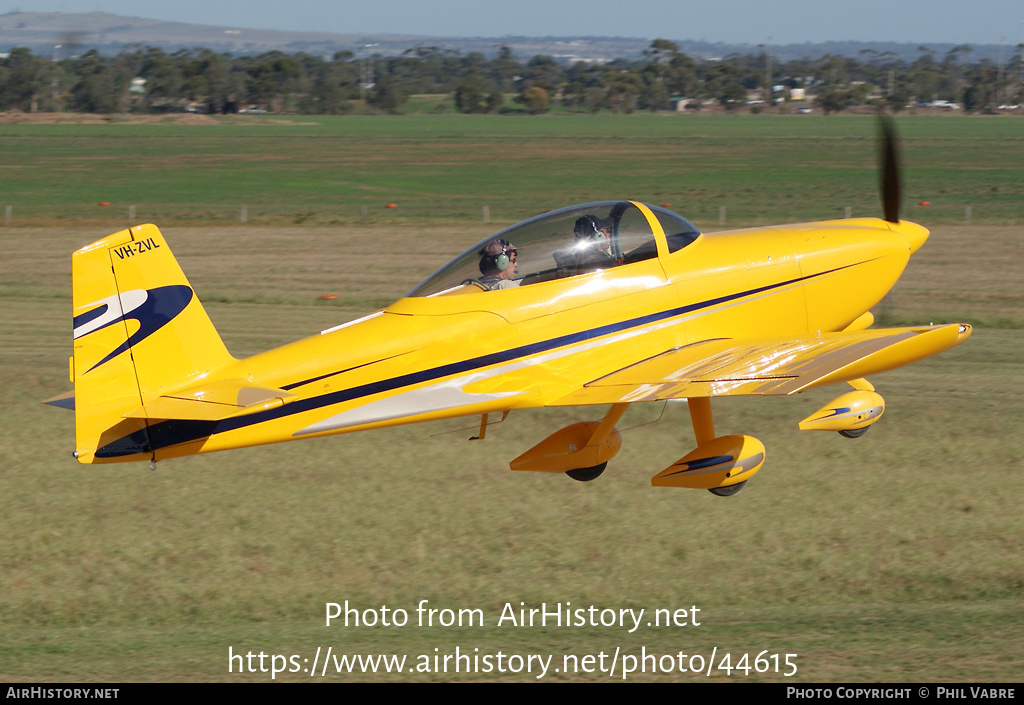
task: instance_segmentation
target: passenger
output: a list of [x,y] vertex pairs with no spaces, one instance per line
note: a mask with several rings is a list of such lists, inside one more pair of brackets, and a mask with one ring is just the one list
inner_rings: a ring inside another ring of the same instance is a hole
[[610,251],[611,244],[610,233],[612,225],[609,219],[601,219],[593,215],[584,215],[577,219],[574,226],[574,244],[571,249],[555,252],[554,257],[559,269],[572,270],[572,274],[615,266],[618,262]]
[[519,286],[520,281],[514,279],[517,269],[517,248],[504,239],[494,238],[487,243],[479,253],[481,257],[479,267],[483,276],[476,281],[491,290],[505,289]]

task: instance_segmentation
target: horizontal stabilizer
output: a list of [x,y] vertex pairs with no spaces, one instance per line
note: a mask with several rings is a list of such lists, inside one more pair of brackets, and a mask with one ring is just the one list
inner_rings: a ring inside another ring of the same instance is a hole
[[75,395],[73,390],[72,390],[43,401],[42,403],[51,405],[70,410],[75,410]]
[[139,418],[155,420],[172,419],[214,421],[234,416],[245,415],[282,405],[293,394],[280,389],[260,387],[242,380],[220,380],[208,384],[196,386],[151,400],[142,406],[124,414],[123,418]]

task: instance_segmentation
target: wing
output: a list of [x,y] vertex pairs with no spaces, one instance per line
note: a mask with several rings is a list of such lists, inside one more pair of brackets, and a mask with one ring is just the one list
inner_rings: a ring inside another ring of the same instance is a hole
[[922,327],[866,330],[848,333],[834,333],[799,339],[712,339],[674,348],[593,380],[574,392],[554,402],[552,406],[637,402],[689,397],[756,395],[787,395],[813,388],[860,378],[912,363],[957,345],[971,335],[971,327],[966,324],[947,324]]

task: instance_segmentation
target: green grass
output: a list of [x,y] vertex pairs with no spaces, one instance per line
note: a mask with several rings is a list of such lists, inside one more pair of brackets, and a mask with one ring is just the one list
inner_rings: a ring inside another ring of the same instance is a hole
[[[878,213],[873,119],[867,116],[679,116],[675,115],[481,116],[423,114],[408,116],[209,118],[209,124],[139,123],[118,119],[106,124],[0,125],[3,167],[0,184],[16,225],[126,223],[129,205],[136,205],[136,219],[168,224],[237,223],[245,205],[250,223],[345,224],[361,222],[363,207],[370,222],[479,223],[483,206],[489,206],[495,222],[508,223],[569,203],[624,197],[669,204],[704,228],[717,224],[719,208],[726,207],[729,223],[741,225],[841,217],[848,206],[856,216]],[[908,214],[931,223],[962,223],[966,206],[978,224],[1020,224],[1019,201],[1024,192],[1024,168],[1017,157],[1024,147],[1019,120],[1012,117],[900,117],[904,148]]]
[[[979,324],[971,341],[943,355],[872,379],[888,404],[885,418],[860,440],[797,431],[795,423],[835,395],[825,389],[784,399],[724,399],[714,405],[718,431],[758,436],[768,448],[766,466],[742,493],[726,500],[704,492],[651,488],[648,479],[694,446],[685,404],[635,405],[622,420],[623,448],[599,481],[578,484],[564,477],[509,472],[507,462],[557,428],[600,413],[586,408],[518,412],[475,442],[476,419],[392,429],[167,461],[150,473],[144,464],[80,466],[68,456],[74,445],[73,416],[37,402],[66,390],[70,334],[70,252],[110,231],[102,222],[72,228],[15,227],[0,230],[0,384],[4,390],[0,436],[0,679],[10,681],[269,680],[269,673],[228,674],[228,649],[312,657],[319,646],[342,653],[428,655],[462,652],[554,655],[655,654],[796,653],[797,675],[713,673],[716,680],[946,682],[1019,681],[1024,650],[1024,521],[1018,509],[1024,488],[1024,359],[1024,292],[1019,228],[1008,226],[938,226],[877,314],[884,320],[919,323],[960,320]],[[249,355],[356,317],[401,295],[448,257],[487,234],[491,226],[473,222],[456,226],[392,216],[393,223],[342,226],[167,227],[164,233],[233,354]],[[701,625],[669,628],[497,627],[506,602],[622,608],[700,608]],[[324,627],[325,602],[412,610],[424,599],[433,607],[481,609],[488,620],[483,628]],[[625,119],[580,119],[576,133],[600,146],[638,183],[676,119],[642,116],[650,133],[615,136]],[[836,143],[871,150],[870,121],[818,120]],[[329,676],[334,680],[534,680],[534,675],[404,673],[399,676]],[[521,129],[565,151],[570,119],[523,120]],[[479,149],[458,157],[496,183],[507,177],[495,163],[473,163],[500,150],[490,142],[523,137],[477,137]],[[384,127],[339,119],[299,130],[352,130],[355,136],[321,137],[357,142]],[[575,187],[540,181],[522,185],[525,203],[560,198]],[[288,143],[288,128],[262,124],[197,128],[202,130],[251,131]],[[713,141],[738,138],[761,118],[721,120]],[[211,143],[204,158],[225,172],[240,160],[222,144]],[[473,141],[421,136],[410,140],[423,153]],[[114,125],[164,140],[186,126]],[[937,140],[923,120],[903,122],[906,141]],[[166,175],[132,165],[140,189],[153,189]],[[443,121],[424,116],[407,121],[417,130],[442,132]],[[706,675],[636,675],[634,680],[703,681]],[[609,681],[607,674],[559,674],[546,679]],[[57,181],[65,175],[58,160],[37,168]],[[828,193],[814,190],[809,208],[827,210]],[[71,126],[66,129],[85,138],[110,126]],[[794,121],[766,122],[781,140]],[[395,144],[380,136],[390,163],[399,163]],[[207,194],[210,209],[225,208],[223,192]],[[964,121],[997,131],[1005,121]],[[468,130],[486,129],[482,118],[465,121]],[[517,119],[490,118],[511,131]],[[775,190],[770,171],[758,183]]]

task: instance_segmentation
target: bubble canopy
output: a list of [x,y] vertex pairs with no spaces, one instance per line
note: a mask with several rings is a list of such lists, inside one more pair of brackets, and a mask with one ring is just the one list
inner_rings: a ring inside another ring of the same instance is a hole
[[447,263],[409,293],[409,298],[473,293],[485,290],[523,286],[579,275],[598,270],[624,266],[658,256],[658,239],[664,233],[667,252],[676,252],[692,242],[701,234],[689,221],[663,208],[626,201],[605,201],[572,206],[540,215],[512,226],[486,238]]

